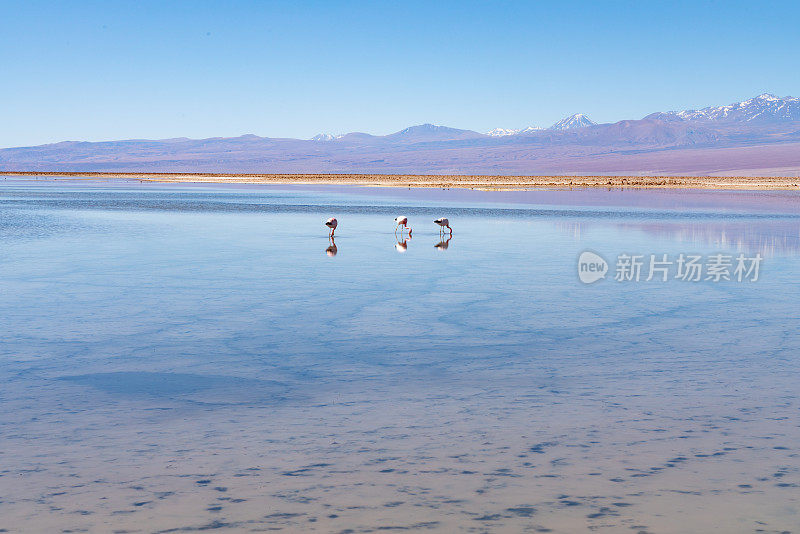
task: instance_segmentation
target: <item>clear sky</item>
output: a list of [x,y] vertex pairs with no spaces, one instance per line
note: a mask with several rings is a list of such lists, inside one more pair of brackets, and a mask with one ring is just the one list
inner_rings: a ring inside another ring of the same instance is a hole
[[766,92],[800,97],[800,2],[671,1],[575,2],[367,1],[363,2],[109,1],[20,2],[0,0],[0,146],[20,146],[67,140],[233,136],[249,133],[265,136],[306,138],[320,132],[342,133],[359,130],[380,135],[425,122],[484,131],[494,127],[547,126],[566,115],[582,111],[599,123],[641,117],[654,111],[726,104]]

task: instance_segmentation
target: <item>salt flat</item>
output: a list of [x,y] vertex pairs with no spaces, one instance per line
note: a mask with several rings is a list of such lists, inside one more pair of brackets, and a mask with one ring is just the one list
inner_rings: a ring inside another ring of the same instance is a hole
[[333,174],[317,173],[295,174],[209,173],[156,172],[152,173],[120,172],[28,172],[6,173],[7,177],[33,177],[38,180],[59,180],[72,179],[180,183],[188,183],[318,185],[346,185],[433,188],[463,188],[487,190],[515,190],[546,187],[571,188],[681,189],[748,190],[800,190],[800,180],[796,176],[798,167],[762,168],[757,175],[739,175],[729,172],[697,176],[673,174],[622,174],[528,175],[393,174]]

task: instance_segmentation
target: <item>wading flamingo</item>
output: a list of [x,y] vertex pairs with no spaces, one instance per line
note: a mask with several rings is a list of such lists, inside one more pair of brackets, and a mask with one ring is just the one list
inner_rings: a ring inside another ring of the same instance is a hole
[[436,219],[434,222],[440,226],[440,232],[444,232],[444,228],[446,227],[449,231],[451,236],[452,236],[452,229],[449,224],[449,220],[447,218],[441,217],[443,218]]
[[408,225],[408,218],[405,216],[399,216],[394,219],[394,221],[396,224],[395,233],[397,232],[397,228],[400,227],[401,229],[401,235],[404,229],[408,229],[409,233],[409,238],[412,233],[412,229]]
[[325,225],[331,229],[329,235],[330,237],[334,236],[335,229],[337,228],[338,224],[338,222],[336,218],[329,218],[325,223]]

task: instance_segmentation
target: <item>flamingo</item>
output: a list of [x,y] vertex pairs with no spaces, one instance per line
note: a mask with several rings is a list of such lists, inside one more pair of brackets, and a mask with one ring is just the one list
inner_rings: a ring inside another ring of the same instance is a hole
[[331,229],[329,236],[333,238],[335,230],[337,228],[338,224],[338,222],[336,218],[329,218],[325,223],[325,225]]
[[452,236],[452,229],[449,224],[449,220],[447,218],[441,217],[443,218],[436,219],[434,222],[440,226],[440,232],[442,232],[445,227],[450,231],[450,235]]
[[408,226],[408,218],[404,216],[395,217],[394,221],[396,224],[395,233],[398,227],[402,227],[401,230],[402,235],[403,230],[407,228],[409,232],[409,236],[410,238],[413,230]]

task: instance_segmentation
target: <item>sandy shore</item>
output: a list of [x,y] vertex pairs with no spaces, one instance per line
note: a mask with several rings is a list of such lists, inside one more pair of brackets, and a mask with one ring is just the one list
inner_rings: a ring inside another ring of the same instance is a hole
[[206,173],[120,173],[98,172],[2,172],[8,176],[40,176],[44,178],[64,177],[94,179],[127,179],[152,182],[288,184],[328,184],[376,186],[493,189],[502,190],[545,187],[605,187],[734,189],[751,190],[800,190],[800,179],[796,177],[729,177],[707,176],[536,176],[438,175],[341,174],[228,174]]

